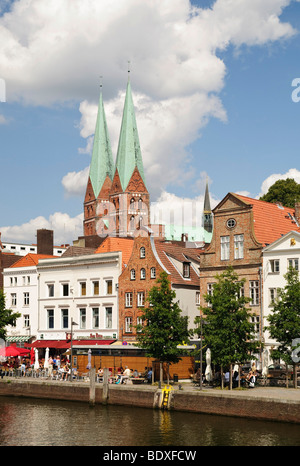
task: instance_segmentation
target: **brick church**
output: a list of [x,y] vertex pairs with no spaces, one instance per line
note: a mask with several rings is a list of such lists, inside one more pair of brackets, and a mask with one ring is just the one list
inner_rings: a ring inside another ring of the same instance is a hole
[[143,231],[140,227],[149,226],[150,220],[150,197],[146,186],[141,152],[130,83],[129,78],[128,80],[116,160],[114,164],[102,97],[102,93],[100,93],[91,164],[84,202],[84,237],[96,235],[101,237],[112,236],[135,236],[137,231]]

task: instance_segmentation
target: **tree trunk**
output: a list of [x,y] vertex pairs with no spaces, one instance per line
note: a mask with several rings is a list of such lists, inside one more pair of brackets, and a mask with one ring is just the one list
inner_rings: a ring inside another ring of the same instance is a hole
[[232,390],[232,364],[230,364],[229,369],[229,390]]
[[224,377],[223,370],[223,366],[221,366],[221,387],[222,391],[224,387]]
[[162,362],[160,362],[160,383],[162,386],[163,378],[163,371]]

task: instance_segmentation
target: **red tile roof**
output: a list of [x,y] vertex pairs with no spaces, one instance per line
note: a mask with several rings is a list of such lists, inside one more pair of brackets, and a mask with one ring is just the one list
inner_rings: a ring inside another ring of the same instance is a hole
[[257,240],[265,246],[273,242],[291,230],[300,231],[294,218],[295,213],[295,209],[281,206],[277,204],[262,201],[237,194],[233,194],[247,204],[252,205],[254,221],[254,231]]
[[122,268],[124,268],[128,263],[132,253],[134,243],[133,238],[107,237],[96,250],[95,253],[114,252],[122,252]]
[[172,261],[172,258],[181,263],[186,262],[190,262],[190,257],[195,261],[199,262],[198,253],[197,248],[188,248],[177,245],[170,242],[166,242],[158,240],[155,243],[155,248],[160,259],[162,263],[171,275],[171,281],[173,284],[188,285],[193,285],[199,287],[200,280],[199,276],[195,271],[191,265],[190,268],[190,278],[183,278],[182,274],[174,264]]
[[10,268],[15,267],[24,267],[33,266],[37,265],[40,259],[56,258],[59,256],[39,254],[29,253],[28,254],[22,257],[16,262],[12,265],[11,264]]

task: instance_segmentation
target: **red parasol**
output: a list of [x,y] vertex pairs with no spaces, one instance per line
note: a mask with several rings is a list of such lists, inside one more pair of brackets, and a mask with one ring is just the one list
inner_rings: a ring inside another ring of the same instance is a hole
[[18,348],[14,346],[7,346],[9,347],[0,348],[0,356],[7,357],[15,357],[27,354],[29,353],[29,351],[22,348]]

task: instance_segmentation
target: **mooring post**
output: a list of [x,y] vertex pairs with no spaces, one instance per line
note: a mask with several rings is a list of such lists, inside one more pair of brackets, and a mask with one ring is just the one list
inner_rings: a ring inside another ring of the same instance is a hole
[[108,398],[108,389],[109,383],[108,385],[109,376],[109,372],[108,368],[104,368],[103,379],[103,386],[102,399],[103,403],[106,403]]
[[90,405],[94,405],[95,403],[95,368],[91,368],[90,371],[90,384],[89,397],[89,401]]

